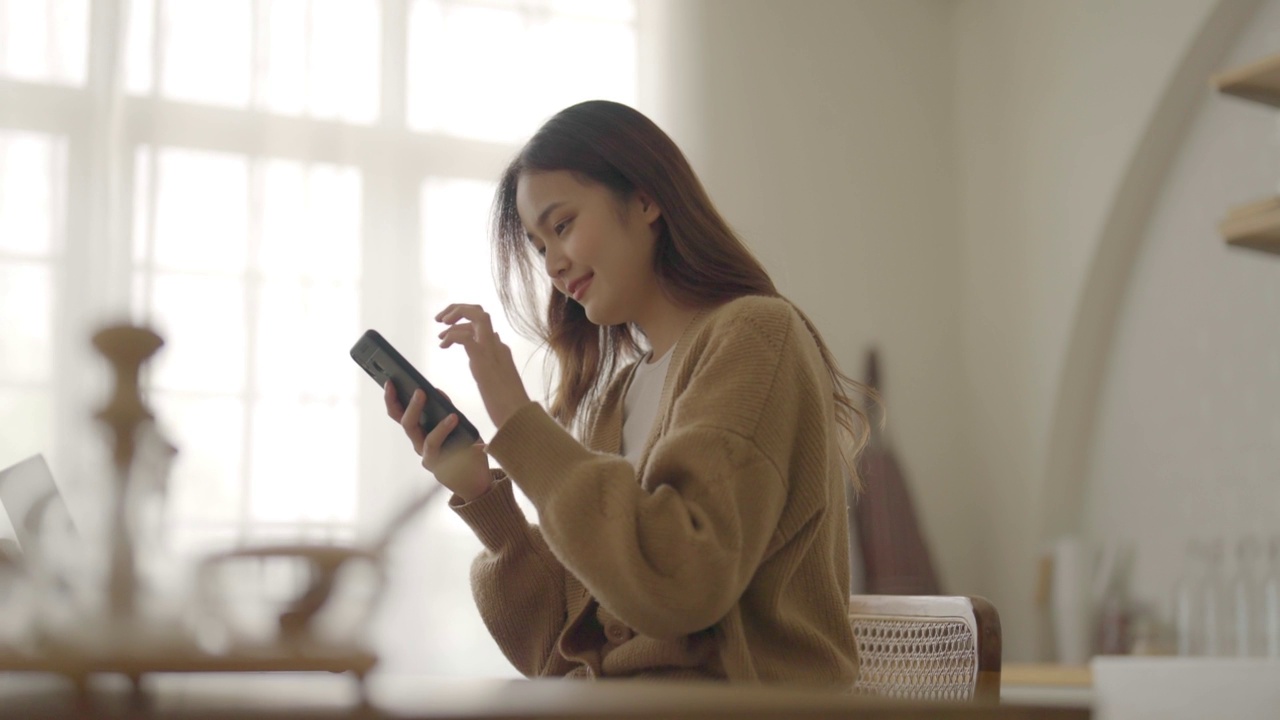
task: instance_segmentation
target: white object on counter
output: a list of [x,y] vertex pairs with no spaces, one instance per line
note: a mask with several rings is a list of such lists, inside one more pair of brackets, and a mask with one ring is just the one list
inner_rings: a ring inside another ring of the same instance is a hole
[[1055,543],[1052,550],[1053,567],[1051,584],[1050,605],[1058,662],[1065,665],[1085,665],[1091,656],[1090,607],[1090,588],[1092,584],[1092,571],[1081,540],[1075,536],[1064,536]]
[[1094,717],[1100,720],[1200,720],[1208,718],[1230,718],[1234,720],[1274,720],[1280,716],[1280,659],[1173,657],[1139,657],[1099,656],[1091,662],[1093,683]]

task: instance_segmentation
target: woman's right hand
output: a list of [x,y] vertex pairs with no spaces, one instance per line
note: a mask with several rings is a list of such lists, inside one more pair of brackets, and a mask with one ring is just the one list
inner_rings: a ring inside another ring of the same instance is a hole
[[411,442],[415,451],[422,459],[422,466],[433,474],[439,482],[468,503],[490,490],[492,479],[483,443],[476,443],[468,447],[445,450],[441,447],[444,440],[458,424],[457,414],[451,414],[426,434],[418,424],[426,401],[425,392],[416,389],[407,407],[401,408],[392,383],[388,381],[384,387],[384,400],[389,417],[398,422]]

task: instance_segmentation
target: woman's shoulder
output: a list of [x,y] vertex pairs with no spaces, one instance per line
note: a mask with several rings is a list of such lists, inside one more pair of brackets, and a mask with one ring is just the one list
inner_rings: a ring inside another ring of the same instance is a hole
[[721,317],[776,315],[782,316],[794,313],[794,307],[790,301],[781,296],[759,295],[744,295],[726,301],[713,308],[710,312],[711,315]]
[[743,296],[724,303],[701,315],[701,326],[691,335],[686,357],[696,364],[712,354],[735,358],[740,363],[746,358],[752,358],[752,362],[773,368],[788,366],[803,374],[826,375],[826,365],[816,331],[792,302],[782,296]]
[[709,310],[704,316],[701,332],[709,337],[747,333],[772,345],[784,343],[802,321],[794,305],[784,297],[772,296],[751,295],[735,298]]

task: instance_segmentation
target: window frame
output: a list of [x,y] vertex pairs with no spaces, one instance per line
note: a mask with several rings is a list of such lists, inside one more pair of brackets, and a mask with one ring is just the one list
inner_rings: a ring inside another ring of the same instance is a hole
[[[358,285],[361,324],[368,328],[376,320],[384,334],[421,342],[428,321],[419,303],[398,301],[377,287],[393,287],[397,297],[421,297],[427,290],[421,279],[421,189],[428,178],[443,177],[494,182],[518,146],[430,133],[408,129],[408,16],[412,0],[380,0],[380,88],[377,118],[368,126],[302,116],[271,114],[265,110],[201,105],[162,98],[154,78],[148,96],[111,91],[124,85],[122,30],[124,4],[119,0],[89,1],[87,69],[84,85],[32,82],[0,76],[0,130],[30,131],[60,138],[65,142],[65,177],[61,243],[47,260],[55,281],[52,319],[54,457],[81,457],[91,404],[106,393],[106,380],[81,371],[100,362],[80,334],[102,308],[132,308],[135,278],[133,235],[139,151],[149,147],[153,175],[158,150],[173,148],[222,152],[257,160],[275,159],[353,167],[361,178],[361,275]],[[358,444],[357,525],[387,516],[397,498],[380,479],[396,476],[400,465],[386,458],[403,454],[403,439],[382,431],[387,421],[379,403],[358,402]],[[241,509],[236,530],[242,541],[249,528],[247,467],[241,467]],[[249,415],[255,402],[247,389],[238,398]],[[153,68],[163,48],[158,34],[152,48]],[[81,258],[77,263],[61,262],[63,255]],[[629,23],[638,34],[640,21],[636,16]],[[273,138],[268,151],[259,140]],[[299,531],[316,525],[302,520]],[[157,18],[165,0],[156,0]],[[257,330],[245,329],[250,342]],[[83,473],[87,466],[64,470]]]

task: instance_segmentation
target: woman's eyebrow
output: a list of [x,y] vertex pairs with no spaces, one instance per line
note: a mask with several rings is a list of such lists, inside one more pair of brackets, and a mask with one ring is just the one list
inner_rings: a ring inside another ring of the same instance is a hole
[[[547,221],[550,214],[560,207],[564,205],[565,201],[554,201],[543,209],[538,216],[536,223],[534,224],[534,228],[543,227]],[[536,244],[536,240],[532,231],[526,226],[526,236],[529,242]]]
[[562,201],[556,201],[544,208],[538,216],[535,227],[541,227],[546,223],[548,216],[558,208],[566,204]]

